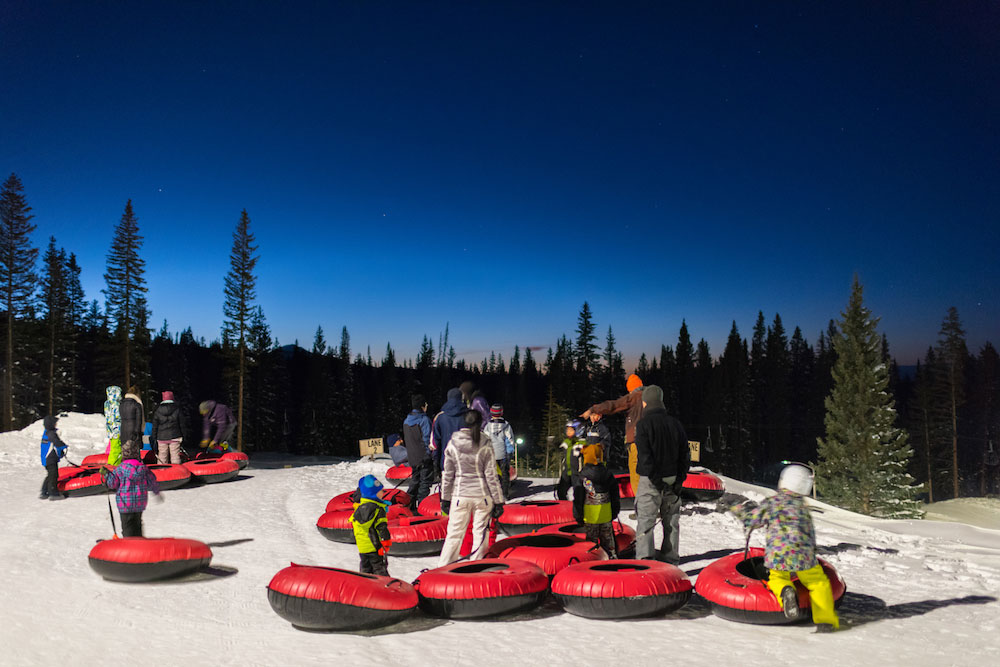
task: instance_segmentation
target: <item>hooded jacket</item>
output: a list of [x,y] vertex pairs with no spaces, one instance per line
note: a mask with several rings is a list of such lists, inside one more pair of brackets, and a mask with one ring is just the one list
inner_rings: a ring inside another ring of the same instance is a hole
[[474,442],[468,428],[462,428],[454,433],[446,450],[443,469],[441,499],[448,501],[458,498],[491,498],[494,504],[504,504],[504,498],[498,477],[492,446],[489,439],[480,433],[478,444]]
[[766,527],[764,564],[766,568],[788,572],[798,572],[810,569],[817,564],[815,552],[816,544],[813,520],[802,495],[780,488],[776,494],[766,499],[758,506],[751,510],[741,507],[733,508],[733,512],[741,519],[746,529],[750,530],[761,527]]
[[218,437],[225,432],[228,427],[236,423],[236,419],[229,407],[215,401],[210,400],[205,402],[208,408],[207,412],[203,415],[203,440],[208,440],[212,438],[212,428],[215,427],[215,437]]
[[677,419],[668,415],[661,402],[659,405],[648,403],[636,427],[635,442],[637,450],[637,459],[636,472],[640,475],[650,478],[655,486],[659,486],[663,478],[676,476],[676,484],[680,484],[686,476],[690,463],[690,453],[687,443],[687,437],[683,427]]
[[458,431],[464,426],[463,417],[467,409],[463,402],[460,388],[451,388],[447,394],[447,400],[441,411],[435,418],[432,429],[432,438],[431,442],[436,451],[436,459],[443,467],[445,451],[454,433]]
[[121,440],[123,444],[131,440],[141,444],[145,425],[144,410],[140,399],[136,394],[126,393],[120,404],[121,422]]
[[508,422],[501,417],[490,420],[483,429],[483,433],[490,439],[493,449],[495,459],[498,461],[506,459],[508,455],[513,453],[513,432]]
[[420,466],[429,454],[429,448],[431,433],[431,423],[425,412],[414,408],[406,417],[403,424],[403,437],[406,448],[409,465],[413,468]]
[[150,438],[150,445],[160,440],[175,440],[183,438],[183,412],[173,400],[164,400],[156,409],[151,417],[152,427]]
[[57,460],[63,458],[66,452],[67,446],[61,439],[56,431],[56,427],[57,419],[50,415],[43,418],[43,425],[44,429],[41,441],[41,464],[45,466],[50,452],[54,452],[57,456]]
[[159,489],[155,476],[152,471],[138,460],[129,458],[104,476],[105,485],[110,489],[116,490],[116,504],[121,514],[142,512],[146,509],[149,491],[159,494]]
[[117,438],[120,439],[120,429],[121,425],[120,406],[122,395],[122,389],[117,386],[110,386],[106,388],[106,395],[107,399],[104,404],[104,412],[106,423],[106,431],[108,440]]

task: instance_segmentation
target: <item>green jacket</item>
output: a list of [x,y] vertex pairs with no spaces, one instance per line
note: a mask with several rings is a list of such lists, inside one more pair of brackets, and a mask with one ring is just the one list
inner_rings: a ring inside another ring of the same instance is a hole
[[359,553],[376,553],[382,546],[382,542],[390,540],[390,536],[387,525],[386,507],[384,503],[371,499],[363,498],[350,517]]

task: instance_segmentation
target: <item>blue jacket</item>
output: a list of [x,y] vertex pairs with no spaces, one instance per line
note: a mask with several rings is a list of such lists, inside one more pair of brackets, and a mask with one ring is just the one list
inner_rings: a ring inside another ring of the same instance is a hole
[[62,459],[66,454],[67,446],[61,439],[56,431],[56,420],[53,416],[48,416],[43,419],[44,430],[40,444],[41,464],[45,466],[48,455],[50,451],[55,451],[58,459]]
[[444,459],[444,452],[453,434],[464,427],[464,415],[467,409],[462,400],[461,392],[457,387],[448,391],[447,400],[439,414],[435,417],[432,430],[432,443],[435,448],[434,459],[440,469]]

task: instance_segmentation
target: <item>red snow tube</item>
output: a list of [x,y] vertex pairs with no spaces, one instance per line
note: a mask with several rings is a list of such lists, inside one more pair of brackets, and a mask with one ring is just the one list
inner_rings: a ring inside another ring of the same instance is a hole
[[65,495],[70,497],[85,496],[100,494],[109,491],[104,483],[100,469],[87,466],[75,467],[71,466],[59,469],[59,479],[57,485],[58,490]]
[[[345,509],[353,510],[354,505],[352,499],[353,491],[348,491],[335,496],[327,503],[326,510],[327,512]],[[383,492],[383,499],[393,505],[399,505],[403,507],[408,507],[411,501],[411,497],[404,491],[397,489],[388,489]]]
[[147,467],[154,473],[160,490],[167,490],[177,488],[186,484],[190,481],[192,474],[184,465],[156,464],[152,464]]
[[[462,558],[468,556],[472,551],[476,537],[473,530],[474,520],[470,519],[467,528],[466,533],[461,544],[459,554]],[[490,520],[488,524],[488,529],[486,533],[487,548],[493,545],[496,541],[497,534],[498,530],[495,522]]]
[[405,480],[410,478],[412,474],[412,470],[410,466],[406,465],[396,465],[389,468],[386,473],[386,479],[397,481]]
[[388,527],[392,541],[390,556],[423,556],[440,554],[445,539],[447,535],[447,519],[427,517],[401,517],[388,523]]
[[632,487],[629,473],[623,473],[614,475],[619,487],[619,495],[622,500],[635,497],[635,493]]
[[280,570],[268,584],[268,600],[273,610],[296,628],[315,630],[353,630],[377,628],[395,623],[407,617],[418,607],[418,595],[410,584],[395,578],[379,576],[334,568],[292,565]]
[[[713,613],[725,619],[738,622],[770,625],[792,623],[785,616],[778,602],[765,583],[769,571],[763,566],[764,549],[755,547],[749,550],[749,558],[744,560],[744,552],[736,552],[713,562],[702,570],[698,576],[695,586],[697,593],[712,604]],[[821,557],[819,562],[830,580],[835,604],[838,605],[846,591],[846,585],[835,569]],[[808,592],[793,575],[800,608],[804,611],[809,610],[810,604]],[[807,619],[812,614],[802,614]]]
[[442,516],[440,504],[440,493],[434,493],[427,496],[418,504],[417,509],[418,514],[422,516],[437,517]]
[[692,584],[683,571],[674,565],[652,560],[615,560],[606,562],[583,562],[568,566],[557,573],[552,580],[552,592],[564,609],[574,615],[598,619],[622,619],[662,615],[676,610],[686,604],[692,592]]
[[496,542],[486,553],[486,558],[520,559],[536,564],[550,577],[562,569],[574,563],[607,560],[605,552],[593,543],[582,539],[574,535],[548,534],[533,533],[503,539]]
[[721,497],[725,491],[725,486],[721,478],[707,469],[693,469],[688,472],[682,486],[681,497],[698,501],[704,501],[715,500]]
[[318,520],[316,524],[317,528],[322,535],[328,539],[333,541],[345,543],[355,543],[355,537],[350,517],[353,513],[353,509],[339,509],[324,513]]
[[413,584],[419,596],[421,609],[434,616],[449,618],[480,618],[533,609],[541,603],[548,589],[548,577],[543,570],[533,563],[512,559],[485,559],[471,562],[457,562],[422,573]]
[[[635,550],[635,530],[617,520],[612,523],[618,555],[619,558],[629,558],[634,556]],[[571,522],[542,527],[538,530],[537,534],[547,534],[552,533],[577,535],[585,540],[586,529],[584,524]]]
[[107,454],[93,454],[84,457],[81,463],[82,466],[107,464]]
[[163,579],[188,574],[208,565],[212,558],[212,551],[207,545],[197,540],[170,538],[147,538],[135,537],[104,540],[100,542],[90,551],[89,562],[92,569],[107,580],[126,582],[142,582]]
[[513,481],[517,479],[518,478],[517,471],[516,467],[512,465],[510,467],[509,465],[510,480]]
[[239,465],[234,461],[223,460],[215,458],[206,458],[187,462],[183,464],[191,473],[193,480],[197,480],[205,483],[215,483],[227,481],[236,477],[239,473]]
[[240,470],[245,469],[249,463],[249,456],[245,453],[237,451],[228,451],[218,458],[222,460],[230,460],[236,462]]
[[572,502],[568,501],[554,500],[530,500],[517,503],[509,503],[504,506],[504,511],[498,520],[500,527],[506,534],[513,535],[530,532],[545,526],[560,523],[573,522]]

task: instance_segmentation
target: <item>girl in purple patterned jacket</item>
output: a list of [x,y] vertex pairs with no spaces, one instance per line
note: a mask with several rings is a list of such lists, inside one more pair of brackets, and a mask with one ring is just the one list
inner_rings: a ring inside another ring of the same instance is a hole
[[120,514],[123,537],[143,537],[142,513],[146,508],[149,489],[153,491],[157,499],[163,502],[155,476],[139,458],[139,443],[131,439],[122,446],[123,462],[113,469],[101,465],[104,482],[109,489],[117,490],[116,501]]

